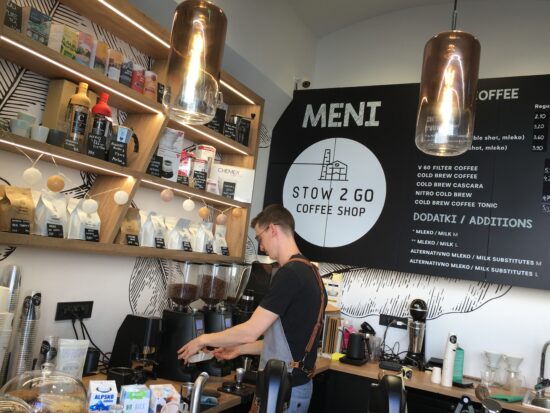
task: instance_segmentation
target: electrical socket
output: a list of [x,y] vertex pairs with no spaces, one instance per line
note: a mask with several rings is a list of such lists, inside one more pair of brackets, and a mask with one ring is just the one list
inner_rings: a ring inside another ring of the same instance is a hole
[[92,314],[93,301],[84,301],[80,302],[58,302],[55,317],[55,321],[67,320],[71,320],[75,317],[74,315],[76,314],[76,319],[81,318],[90,318]]
[[387,326],[393,321],[399,321],[403,323],[403,325],[392,324],[391,327],[402,329],[407,329],[407,318],[400,317],[384,314],[380,314],[379,321],[379,325],[386,326]]

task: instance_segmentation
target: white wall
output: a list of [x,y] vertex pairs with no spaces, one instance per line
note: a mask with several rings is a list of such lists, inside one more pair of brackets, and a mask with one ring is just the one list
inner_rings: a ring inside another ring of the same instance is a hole
[[[318,40],[314,82],[314,87],[319,88],[409,83],[419,83],[424,45],[430,37],[439,32],[448,30],[450,5],[434,5],[408,9],[366,20]],[[449,331],[457,332],[461,345],[466,349],[465,374],[479,376],[483,360],[482,351],[487,350],[525,357],[521,369],[530,385],[534,383],[539,371],[540,351],[544,342],[550,339],[550,322],[545,315],[550,312],[550,292],[513,287],[505,296],[489,302],[470,313],[446,314],[428,323],[426,344],[428,356],[442,357],[446,337]],[[464,1],[459,3],[458,28],[475,34],[481,42],[481,59],[480,78],[550,73],[550,25],[546,22],[550,12],[550,2],[527,0],[491,0],[487,1]],[[387,340],[391,345],[398,339],[401,350],[406,350],[408,341],[405,331],[391,329]],[[448,306],[461,299],[461,286],[447,288],[444,297]],[[378,326],[378,315],[366,318],[380,333],[384,328]],[[361,290],[361,295],[377,297],[377,289]],[[413,287],[412,294],[424,299],[426,293]],[[475,283],[466,283],[466,287],[476,288]],[[358,326],[362,320],[353,319],[353,323]]]

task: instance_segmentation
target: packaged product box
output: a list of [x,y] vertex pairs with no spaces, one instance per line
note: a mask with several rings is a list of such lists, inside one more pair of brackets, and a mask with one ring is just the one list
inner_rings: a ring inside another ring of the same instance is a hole
[[79,33],[73,29],[63,24],[55,23],[51,25],[50,34],[48,42],[48,47],[56,51],[69,58],[74,59],[75,57],[78,44]]
[[[75,94],[78,86],[74,83],[63,79],[50,80],[44,114],[42,120],[43,125],[51,129],[63,131],[67,131],[66,118],[65,120],[67,107],[70,97]],[[98,97],[94,92],[88,90],[88,96],[92,102],[96,102]]]
[[122,53],[114,49],[108,49],[108,55],[107,60],[106,73],[105,71],[106,76],[118,82],[120,77],[120,74],[124,57]]
[[218,190],[220,195],[242,202],[250,203],[252,196],[255,171],[251,169],[221,164],[214,164],[211,169],[209,178],[218,180]]
[[13,2],[14,1],[9,1],[6,6],[6,12],[4,18],[4,24],[5,26],[18,31],[21,32],[22,20],[22,7]]
[[90,33],[80,32],[78,38],[78,47],[77,45],[75,60],[84,65],[90,67],[90,63],[93,57],[95,44],[94,37]]
[[156,100],[157,96],[157,89],[158,83],[157,78],[157,74],[151,71],[144,71],[144,89],[143,94],[152,100]]
[[34,40],[46,45],[48,44],[48,40],[51,22],[51,17],[30,6],[25,6],[22,10],[22,32]]
[[106,71],[108,59],[108,52],[109,48],[107,43],[98,40],[96,44],[95,51],[95,57],[92,68],[106,75]]
[[181,152],[182,152],[184,145],[184,133],[185,132],[169,128],[165,128],[159,142],[159,145],[156,154],[157,157],[161,158],[160,169],[160,176],[165,179],[175,182],[177,182],[180,163]]
[[136,385],[127,385],[121,386],[120,400],[120,404],[122,404],[124,413],[148,413],[149,406],[150,402],[150,389],[145,385],[134,384]]
[[175,412],[179,411],[180,398],[180,394],[176,390],[172,384],[161,384],[159,385],[150,385],[151,394],[150,401],[149,409],[149,413],[156,413],[161,411],[166,412]]
[[120,76],[119,81],[122,84],[128,87],[132,86],[131,85],[132,74],[133,68],[133,63],[131,59],[124,57],[123,63],[122,63]]
[[92,380],[89,382],[88,395],[88,408],[90,412],[105,411],[109,412],[109,407],[117,403],[117,391],[116,382],[113,380]]

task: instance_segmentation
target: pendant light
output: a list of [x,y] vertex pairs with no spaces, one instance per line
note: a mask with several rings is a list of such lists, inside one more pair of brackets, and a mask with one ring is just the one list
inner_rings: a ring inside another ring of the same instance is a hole
[[456,29],[457,5],[457,0],[454,0],[454,5],[451,31],[442,32],[430,39],[425,46],[424,52],[415,140],[417,147],[426,154],[440,156],[454,156],[462,154],[470,148],[472,144],[480,54],[480,43],[473,35]]
[[227,21],[226,15],[220,8],[205,0],[187,0],[182,2],[177,6],[173,20],[171,36],[171,44],[168,62],[166,89],[163,99],[164,110],[170,118],[183,123],[195,125],[208,123],[214,116],[221,97],[219,90],[219,83],[226,35]]

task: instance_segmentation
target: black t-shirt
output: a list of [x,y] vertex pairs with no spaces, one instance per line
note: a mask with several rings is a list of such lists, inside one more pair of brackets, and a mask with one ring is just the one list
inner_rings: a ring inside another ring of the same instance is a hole
[[[268,293],[260,303],[261,307],[279,315],[294,361],[300,361],[304,356],[306,347],[316,322],[321,302],[318,282],[312,269],[304,263],[298,262],[290,262],[280,268],[273,277]],[[293,369],[292,385],[296,386],[309,382],[307,376],[301,369]],[[305,361],[305,368],[312,369],[316,360],[318,343],[318,338]],[[291,258],[305,258],[300,255],[295,255]],[[326,305],[326,293],[323,286],[323,292],[325,296],[325,307]],[[321,330],[318,334],[320,337]]]

